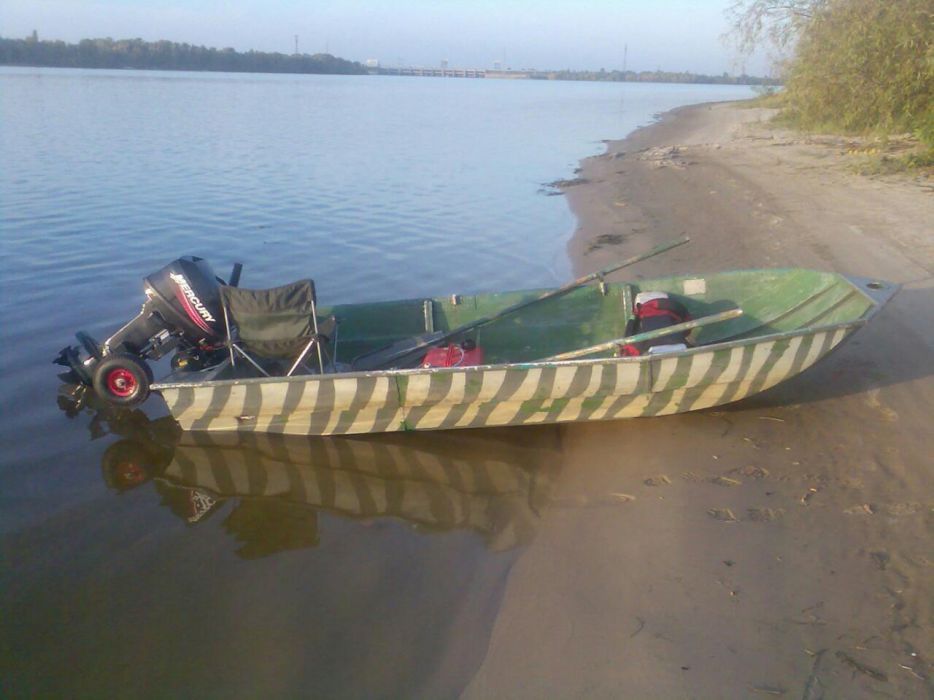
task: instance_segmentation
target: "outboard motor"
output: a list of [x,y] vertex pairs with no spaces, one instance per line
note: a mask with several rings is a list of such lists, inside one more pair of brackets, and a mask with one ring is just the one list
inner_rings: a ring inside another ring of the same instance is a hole
[[[147,398],[153,374],[146,360],[158,360],[174,349],[173,366],[199,369],[216,361],[226,335],[219,296],[219,284],[224,284],[203,258],[187,256],[178,259],[144,279],[145,301],[138,315],[101,344],[82,331],[75,334],[81,346],[63,348],[54,362],[69,368],[70,372],[60,375],[64,380],[92,386],[99,396],[116,405],[129,406],[139,404]],[[234,267],[231,284],[236,285],[240,269],[239,264]]]

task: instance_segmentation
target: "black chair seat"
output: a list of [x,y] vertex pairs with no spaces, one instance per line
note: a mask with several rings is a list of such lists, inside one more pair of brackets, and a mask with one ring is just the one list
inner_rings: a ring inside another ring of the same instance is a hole
[[261,372],[269,374],[255,359],[288,360],[293,365],[286,375],[291,375],[313,348],[316,352],[320,372],[324,371],[323,347],[333,335],[337,319],[328,319],[326,331],[317,321],[315,288],[312,280],[307,279],[270,289],[247,289],[223,285],[219,290],[227,329],[227,342],[232,364],[236,364],[235,354],[239,354]]

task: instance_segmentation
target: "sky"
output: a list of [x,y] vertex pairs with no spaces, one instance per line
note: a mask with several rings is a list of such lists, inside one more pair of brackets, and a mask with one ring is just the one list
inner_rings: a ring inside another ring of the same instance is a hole
[[382,65],[439,66],[444,59],[453,67],[491,68],[495,61],[512,68],[599,70],[626,69],[681,71],[712,74],[733,73],[767,74],[769,65],[763,57],[741,60],[735,49],[721,39],[728,26],[724,12],[729,0],[51,0],[0,0],[0,37],[25,37],[36,29],[40,39],[59,39],[71,42],[96,37],[159,39],[216,47],[292,53],[297,35],[300,53],[327,52],[351,60],[377,59]]

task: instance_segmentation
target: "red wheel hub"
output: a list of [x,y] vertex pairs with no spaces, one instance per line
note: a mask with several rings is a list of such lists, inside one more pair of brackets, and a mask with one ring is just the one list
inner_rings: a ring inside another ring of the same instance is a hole
[[126,398],[132,395],[138,389],[138,382],[133,373],[126,369],[120,368],[116,368],[108,373],[106,380],[108,390],[114,395],[122,398]]
[[146,474],[145,470],[134,462],[121,462],[117,467],[115,471],[120,481],[123,485],[135,485],[141,483],[145,480]]

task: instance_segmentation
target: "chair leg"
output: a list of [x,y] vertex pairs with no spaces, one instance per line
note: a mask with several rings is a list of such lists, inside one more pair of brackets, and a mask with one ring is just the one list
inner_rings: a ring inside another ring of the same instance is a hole
[[[315,298],[311,302],[312,321],[313,329],[316,336],[318,335],[319,331],[317,319],[317,311]],[[317,353],[319,365],[319,370],[322,375],[325,372],[321,346],[320,342],[315,342],[317,349]]]
[[264,370],[259,364],[237,345],[231,343],[231,355],[235,351],[245,359],[256,369],[264,375],[264,376],[269,377],[269,373]]
[[313,345],[318,345],[320,350],[320,343],[318,343],[317,339],[312,339],[305,347],[294,362],[286,374],[286,376],[291,376],[293,373],[302,362]]
[[337,372],[337,359],[338,347],[339,325],[335,325],[332,336],[331,346],[332,350],[330,355],[331,364],[333,371]]
[[226,343],[229,354],[231,365],[234,369],[236,366],[233,340],[232,339],[229,318],[226,305],[223,301],[223,295],[221,305],[224,317],[226,333]]

